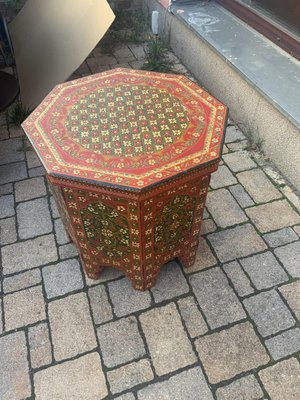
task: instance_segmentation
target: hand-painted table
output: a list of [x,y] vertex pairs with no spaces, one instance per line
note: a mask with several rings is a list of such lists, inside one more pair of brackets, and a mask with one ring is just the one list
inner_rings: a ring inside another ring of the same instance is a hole
[[96,279],[104,267],[111,266],[121,269],[132,282],[134,288],[144,290],[153,286],[161,266],[177,256],[185,268],[194,264],[203,211],[211,173],[216,170],[220,159],[227,116],[227,108],[197,85],[183,76],[124,69],[115,69],[56,86],[24,123],[23,127],[44,166],[66,228],[77,247],[87,275]]

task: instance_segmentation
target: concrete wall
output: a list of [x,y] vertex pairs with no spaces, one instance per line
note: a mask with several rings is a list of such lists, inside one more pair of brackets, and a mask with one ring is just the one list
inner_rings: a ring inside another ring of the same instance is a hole
[[222,58],[175,16],[169,13],[155,0],[143,0],[144,11],[150,14],[154,10],[160,11],[160,34],[167,38],[173,51],[193,74],[207,89],[210,93],[228,106],[233,119],[239,125],[246,135],[256,135],[264,141],[262,147],[267,157],[271,159],[284,176],[300,191],[300,130],[263,97],[256,88],[251,85]]

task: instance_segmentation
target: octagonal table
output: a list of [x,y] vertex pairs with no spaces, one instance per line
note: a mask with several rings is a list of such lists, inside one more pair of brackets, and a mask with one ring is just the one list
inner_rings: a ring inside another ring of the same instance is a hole
[[44,166],[66,228],[77,247],[88,277],[96,279],[104,267],[111,266],[123,270],[136,289],[144,290],[153,286],[161,266],[168,261],[178,257],[184,267],[190,267],[195,261],[204,206],[211,173],[216,170],[220,159],[227,116],[227,108],[197,85],[184,76],[132,70],[120,68],[57,85],[22,125]]

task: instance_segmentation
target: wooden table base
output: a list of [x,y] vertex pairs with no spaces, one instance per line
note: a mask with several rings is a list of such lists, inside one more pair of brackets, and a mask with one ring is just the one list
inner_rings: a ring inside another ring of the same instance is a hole
[[119,190],[92,185],[81,184],[74,181],[49,178],[58,207],[65,226],[77,247],[86,273],[89,278],[97,279],[105,267],[114,267],[123,271],[135,289],[144,290],[151,288],[155,283],[160,268],[167,262],[178,257],[184,267],[188,268],[194,264],[196,255],[202,218],[211,172],[217,168],[215,164],[208,168],[179,177],[171,182],[141,193]]

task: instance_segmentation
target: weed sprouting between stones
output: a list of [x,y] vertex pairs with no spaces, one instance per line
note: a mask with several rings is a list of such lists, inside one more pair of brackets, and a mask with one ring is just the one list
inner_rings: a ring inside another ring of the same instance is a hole
[[8,119],[9,123],[18,126],[20,126],[23,121],[28,117],[31,112],[31,110],[27,108],[22,104],[20,100],[17,100],[12,106],[8,112]]
[[157,36],[151,37],[147,43],[145,63],[144,62],[143,68],[144,70],[160,72],[171,72],[172,70],[173,62],[168,59],[167,55],[168,48],[166,44]]

